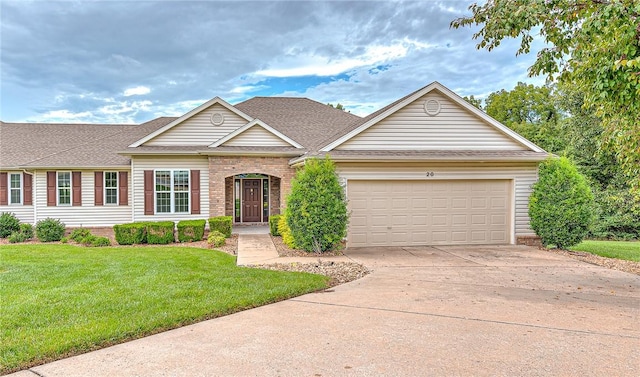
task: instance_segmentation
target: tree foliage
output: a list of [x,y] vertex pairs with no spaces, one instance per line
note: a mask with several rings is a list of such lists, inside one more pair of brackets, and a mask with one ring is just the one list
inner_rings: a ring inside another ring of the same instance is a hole
[[477,47],[492,51],[506,38],[520,38],[520,46],[516,55],[530,53],[535,33],[539,33],[546,43],[546,47],[538,50],[536,62],[529,68],[529,75],[546,75],[548,79],[569,84],[584,94],[584,107],[591,108],[602,121],[603,131],[603,146],[613,151],[627,175],[631,178],[640,198],[640,3],[636,0],[565,0],[561,1],[501,0],[488,0],[480,5],[475,3],[469,7],[472,15],[454,20],[450,25],[455,28],[473,25],[481,25],[481,29],[473,37],[479,41]]
[[292,182],[291,192],[288,197],[285,217],[296,246],[307,251],[321,252],[334,249],[346,235],[346,230],[348,218],[345,195],[343,189],[340,185],[333,162],[328,157],[323,160],[313,159],[307,160],[303,169],[298,172]]
[[529,215],[531,219],[531,227],[541,239],[544,246],[553,245],[563,249],[578,244],[586,237],[595,218],[595,208],[593,195],[586,180],[567,157],[561,158],[549,158],[540,164],[539,179],[534,185],[529,204]]
[[487,114],[506,125],[542,148],[549,152],[557,153],[565,149],[565,143],[559,123],[560,115],[557,109],[552,88],[547,86],[538,87],[530,84],[529,85],[519,82],[512,91],[503,90],[492,93],[485,100],[486,105],[485,110]]

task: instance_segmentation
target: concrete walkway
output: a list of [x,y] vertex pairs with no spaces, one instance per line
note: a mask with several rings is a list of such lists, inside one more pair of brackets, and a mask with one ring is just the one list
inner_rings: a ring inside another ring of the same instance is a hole
[[218,318],[40,366],[18,373],[19,377],[96,376],[560,376],[639,376],[640,359],[640,276],[588,264],[563,256],[523,246],[415,247],[346,250],[349,257],[370,267],[374,272],[361,279],[334,288]]

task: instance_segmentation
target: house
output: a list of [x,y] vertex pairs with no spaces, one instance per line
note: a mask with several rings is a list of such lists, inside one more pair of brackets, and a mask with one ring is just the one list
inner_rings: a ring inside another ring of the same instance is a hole
[[232,216],[235,223],[264,223],[271,215],[282,213],[294,173],[310,158],[329,155],[335,162],[347,195],[350,214],[347,241],[349,247],[395,245],[458,244],[512,244],[524,242],[535,236],[529,225],[528,202],[532,184],[537,180],[537,166],[547,153],[468,103],[443,85],[434,82],[363,118],[305,98],[257,97],[232,105],[217,97],[178,118],[163,117],[138,125],[51,124],[0,123],[0,212],[13,212],[24,222],[34,223],[48,217],[58,218],[68,226],[100,227],[133,221],[199,219],[222,215]]

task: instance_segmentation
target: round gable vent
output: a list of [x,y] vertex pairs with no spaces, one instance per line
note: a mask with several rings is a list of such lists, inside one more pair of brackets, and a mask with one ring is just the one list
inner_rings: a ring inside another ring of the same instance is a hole
[[425,101],[424,105],[424,109],[425,113],[431,116],[433,116],[438,115],[441,109],[441,105],[439,101],[435,99],[429,99]]
[[210,120],[213,125],[218,126],[224,123],[224,115],[218,112],[212,114]]

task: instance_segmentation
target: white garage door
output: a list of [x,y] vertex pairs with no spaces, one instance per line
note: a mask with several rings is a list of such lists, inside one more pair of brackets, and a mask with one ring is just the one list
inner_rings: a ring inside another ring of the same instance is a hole
[[407,181],[369,181],[349,180],[347,191],[351,214],[348,235],[348,247],[377,246],[481,244],[503,244],[510,243],[510,224],[511,182],[506,180]]

